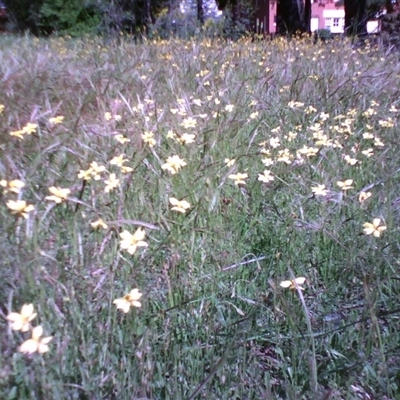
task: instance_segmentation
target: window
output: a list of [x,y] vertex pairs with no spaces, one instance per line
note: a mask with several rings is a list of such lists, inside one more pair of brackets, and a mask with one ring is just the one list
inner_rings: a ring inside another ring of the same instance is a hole
[[325,18],[325,29],[329,29],[330,31],[332,24],[332,18]]
[[335,27],[339,27],[339,18],[333,18],[333,26]]

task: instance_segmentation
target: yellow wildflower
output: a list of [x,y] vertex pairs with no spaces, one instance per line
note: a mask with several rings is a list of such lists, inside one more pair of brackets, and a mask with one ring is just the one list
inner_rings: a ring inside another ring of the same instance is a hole
[[195,134],[191,134],[183,133],[177,140],[182,144],[189,144],[194,142],[196,137],[196,135]]
[[363,224],[364,230],[363,229],[364,234],[368,235],[372,235],[371,234],[375,237],[380,237],[381,233],[387,229],[386,225],[381,225],[381,220],[380,218],[376,218],[374,219],[373,219],[372,223],[365,223]]
[[187,117],[189,118],[185,118],[181,124],[181,126],[182,126],[186,129],[192,128],[196,127],[197,123],[197,120],[191,117]]
[[25,219],[28,217],[28,213],[34,210],[34,206],[33,205],[29,205],[25,202],[27,201],[19,200],[15,201],[11,200],[9,200],[6,204],[9,209],[10,209],[12,214],[21,214]]
[[372,196],[372,193],[370,192],[362,192],[364,191],[360,192],[358,199],[361,204],[365,202],[368,198]]
[[11,312],[7,317],[7,320],[11,322],[11,329],[19,331],[26,332],[30,329],[30,323],[37,315],[37,313],[34,313],[34,308],[33,304],[24,304],[21,309],[20,313]]
[[121,309],[124,313],[128,313],[130,309],[131,306],[140,308],[141,304],[139,300],[142,296],[143,294],[139,292],[139,289],[134,289],[129,292],[130,293],[121,298],[115,299],[112,303],[116,305],[117,309]]
[[80,172],[78,174],[78,178],[81,179],[88,181],[92,180],[91,179],[91,176],[93,172],[94,171],[90,168],[87,170],[80,170]]
[[110,164],[112,165],[116,165],[117,167],[121,167],[124,165],[122,164],[128,161],[128,160],[124,158],[124,154],[119,155],[121,156],[115,156],[111,161],[110,159]]
[[90,164],[91,172],[91,173],[95,180],[100,180],[101,178],[100,173],[106,170],[105,166],[100,165],[96,162],[95,161]]
[[53,201],[58,204],[67,199],[69,194],[71,193],[71,190],[67,188],[53,187],[51,187],[48,189],[52,196],[46,196],[45,199],[48,200]]
[[184,213],[190,208],[190,203],[184,200],[178,200],[175,198],[169,198],[169,201],[172,206],[171,210],[179,212]]
[[115,134],[115,138],[119,143],[123,144],[127,142],[130,142],[130,140],[131,139],[127,138],[121,134],[117,134],[116,136]]
[[232,174],[227,177],[235,181],[235,185],[240,185],[240,184],[244,185],[246,184],[245,179],[249,178],[247,173],[239,173],[235,174]]
[[96,228],[100,227],[107,230],[108,226],[102,219],[100,219],[96,221],[91,223],[90,225],[94,228]]
[[234,165],[235,161],[235,159],[232,159],[226,158],[225,157],[224,162],[226,165],[226,166],[230,167],[230,166]]
[[326,196],[328,192],[328,191],[325,186],[326,185],[317,185],[319,186],[311,187],[313,194],[315,195]]
[[338,181],[337,184],[343,191],[349,190],[350,189],[355,187],[350,185],[354,184],[352,179],[348,179],[344,181]]
[[16,130],[18,131],[14,131],[10,132],[10,136],[14,136],[20,138],[18,139],[23,139],[24,134],[23,130]]
[[7,194],[8,192],[12,192],[17,194],[19,193],[21,188],[25,186],[25,183],[19,180],[5,181],[7,180],[1,180],[0,182],[0,186],[4,188],[4,193]]
[[59,124],[62,123],[65,117],[63,116],[56,116],[58,117],[53,117],[49,119],[49,122],[53,125]]
[[263,174],[259,174],[258,179],[258,180],[262,182],[267,183],[274,180],[274,176],[272,175],[270,170],[265,170],[264,169]]
[[168,171],[172,174],[174,174],[178,172],[182,167],[187,165],[187,163],[177,155],[172,156],[168,157],[165,164],[163,164],[161,168]]
[[154,138],[154,133],[146,131],[145,133],[141,135],[141,137],[144,142],[145,143],[149,145],[149,147],[153,147],[156,145],[156,141]]
[[133,235],[127,231],[125,229],[121,234],[120,232],[120,236],[122,239],[120,245],[123,250],[127,250],[130,255],[134,254],[138,246],[139,247],[147,247],[148,245],[147,243],[142,240],[145,238],[145,232],[142,228],[138,228],[134,234]]
[[128,166],[121,166],[121,171],[123,174],[128,173],[133,171],[133,168]]
[[22,128],[22,130],[23,134],[27,134],[29,135],[35,132],[36,132],[37,126],[39,126],[35,123],[27,123],[27,125]]
[[305,277],[299,277],[292,280],[286,280],[281,282],[280,285],[280,286],[284,288],[288,288],[292,290],[296,290],[297,288],[300,290],[304,290],[304,288],[299,285],[303,285],[305,283],[306,279]]
[[53,338],[51,337],[42,338],[43,332],[43,328],[40,326],[36,326],[32,331],[32,337],[23,343],[20,347],[19,352],[31,354],[36,352],[41,353],[48,352],[49,349],[48,344]]
[[119,183],[120,183],[119,179],[116,179],[116,175],[115,173],[111,173],[108,180],[105,180],[106,187],[105,188],[105,192],[108,193],[112,190],[118,187]]

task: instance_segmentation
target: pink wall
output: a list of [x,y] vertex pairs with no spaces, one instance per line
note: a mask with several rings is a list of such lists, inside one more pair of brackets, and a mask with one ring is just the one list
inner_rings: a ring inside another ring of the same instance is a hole
[[[259,24],[259,27],[264,27],[263,32],[264,33],[276,33],[276,19],[277,3],[273,0],[255,0],[257,9],[255,17]],[[336,16],[335,12],[341,10],[344,12],[344,6],[337,6],[334,0],[315,0],[312,4],[312,18],[315,24],[318,18],[318,25],[317,29],[325,29],[325,23],[324,12],[328,15]],[[268,21],[268,26],[264,26],[264,25],[264,21]],[[329,14],[330,10],[334,12],[333,14]],[[336,27],[332,27],[332,31],[334,31]],[[330,21],[333,26],[334,21]]]

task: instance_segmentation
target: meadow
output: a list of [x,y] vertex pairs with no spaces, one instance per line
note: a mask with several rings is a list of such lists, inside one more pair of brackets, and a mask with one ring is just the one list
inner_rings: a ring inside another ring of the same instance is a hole
[[0,47],[0,399],[175,399],[400,399],[400,260],[399,255],[400,179],[399,145],[400,75],[399,55],[369,44],[359,48],[344,40],[314,43],[311,39],[262,41],[178,40],[134,42],[127,38],[113,44],[99,39],[46,39],[2,37]]

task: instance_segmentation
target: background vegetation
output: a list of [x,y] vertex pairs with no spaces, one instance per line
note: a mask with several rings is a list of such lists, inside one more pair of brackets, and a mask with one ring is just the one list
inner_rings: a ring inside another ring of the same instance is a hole
[[[158,41],[135,44],[126,39],[106,46],[102,40],[4,38],[0,43],[1,88],[0,93],[0,181],[20,180],[26,184],[17,194],[1,187],[0,216],[0,317],[0,397],[6,399],[263,399],[395,399],[400,397],[399,272],[399,206],[400,202],[398,122],[400,66],[398,56],[370,47],[354,50],[348,42],[272,41]],[[11,330],[5,317],[32,302],[38,315],[31,325],[42,325],[46,336],[53,336],[46,354],[21,355],[19,345],[30,335]],[[139,247],[132,256],[120,247],[122,230],[134,233],[139,226],[145,227],[147,247]],[[135,287],[143,293],[141,308],[122,313],[112,303]],[[25,218],[9,212],[9,201],[20,199],[35,207]],[[77,178],[93,161],[105,167],[98,180]],[[46,199],[52,186],[71,189],[69,197],[59,204]],[[171,155],[177,155],[187,163],[174,175],[161,168]],[[379,237],[365,235],[362,228],[377,217],[386,228]],[[279,287],[281,280],[305,276],[304,292]],[[171,210],[169,197],[188,200],[191,208],[184,214]],[[113,190],[105,191],[111,172],[119,182]],[[247,174],[244,185],[236,185],[232,175]],[[352,179],[351,189],[343,190],[336,182]],[[268,169],[274,179],[267,183],[258,179]],[[325,184],[326,196],[312,193],[316,186]],[[126,170],[111,159],[124,155]],[[100,218],[107,224],[106,229],[90,225]],[[361,192],[371,192],[367,200],[360,199]]]
[[[246,0],[83,0],[7,0],[2,0],[7,8],[8,20],[6,30],[13,33],[28,32],[37,36],[50,35],[79,37],[83,35],[119,36],[121,32],[133,34],[137,36],[158,37],[164,38],[171,35],[187,38],[197,36],[207,21],[213,25],[220,19],[222,23],[220,29],[212,28],[210,33],[236,38],[250,32],[254,32],[254,15],[258,3]],[[344,0],[336,4],[345,8],[345,34],[365,36],[367,32],[367,21],[379,18],[386,12],[397,16],[400,7],[398,0]],[[278,0],[277,6],[276,26],[278,34],[291,34],[310,31],[311,9],[311,0]],[[223,17],[216,15],[216,4],[223,13]]]

